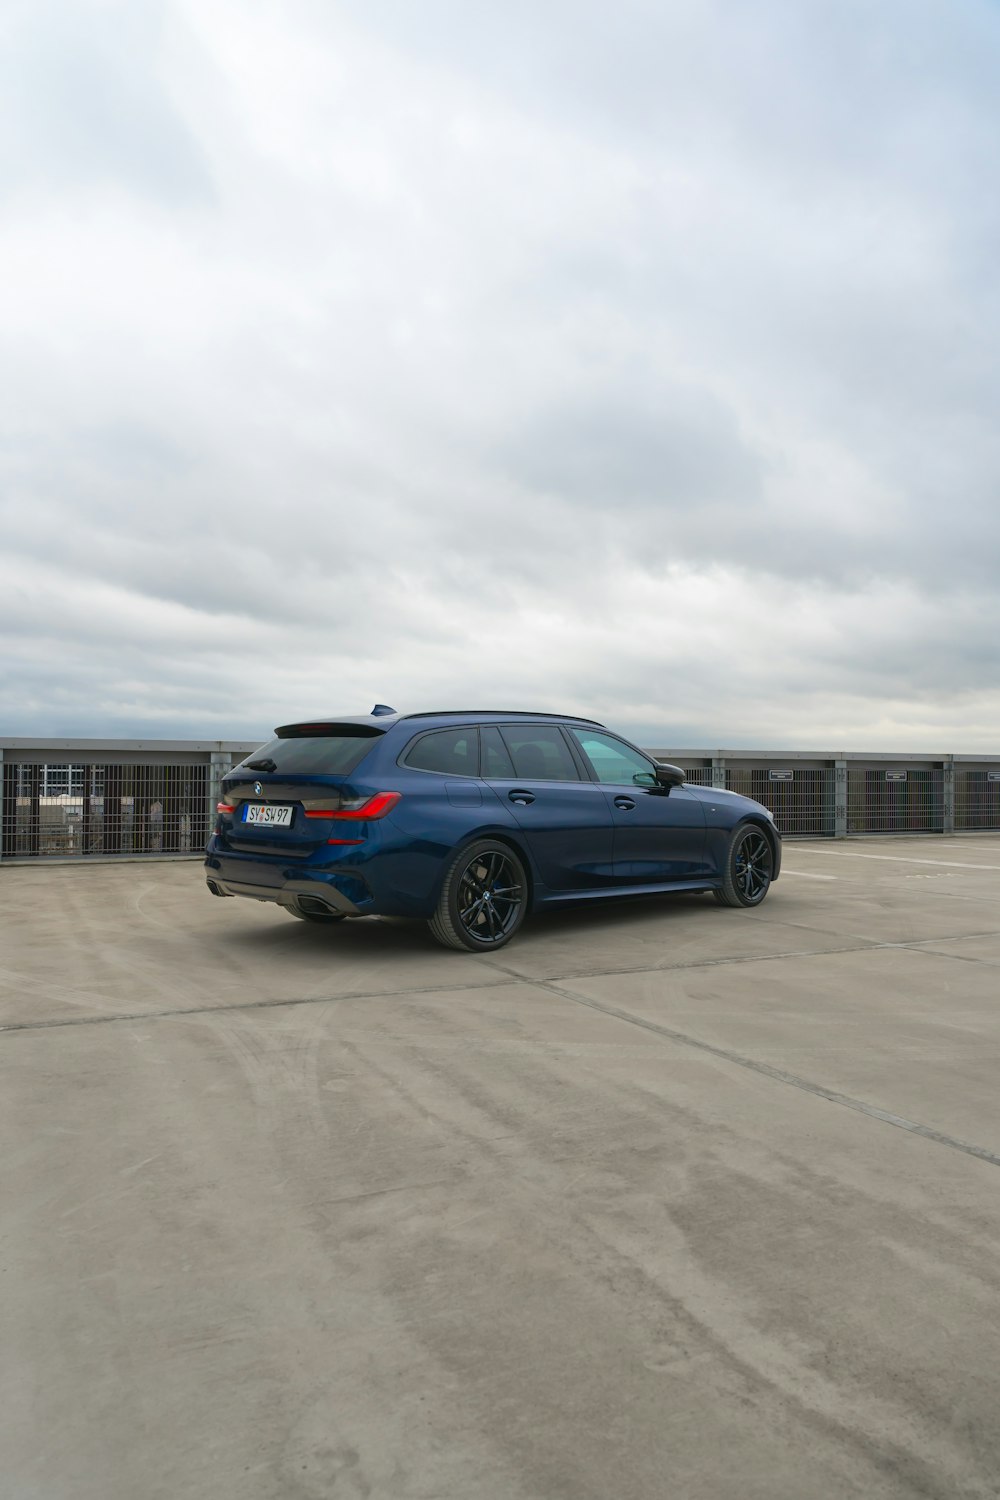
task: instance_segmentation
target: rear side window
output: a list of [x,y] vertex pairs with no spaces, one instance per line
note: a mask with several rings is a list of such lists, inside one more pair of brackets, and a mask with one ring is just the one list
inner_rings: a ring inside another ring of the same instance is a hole
[[578,781],[582,778],[559,727],[542,725],[503,726],[502,735],[510,753],[516,777],[528,780],[547,780]]
[[460,728],[443,730],[422,735],[406,752],[402,762],[407,768],[455,776],[478,776],[478,733],[474,725]]
[[259,769],[270,773],[346,775],[355,769],[383,732],[350,732],[351,726],[346,726],[338,732],[338,726],[330,726],[331,733],[308,732],[300,735],[292,731],[281,735],[252,753],[237,769]]

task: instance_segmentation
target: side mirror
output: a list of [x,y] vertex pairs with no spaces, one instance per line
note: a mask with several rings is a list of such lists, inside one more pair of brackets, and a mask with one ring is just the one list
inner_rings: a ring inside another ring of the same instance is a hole
[[656,764],[655,775],[657,784],[669,789],[682,785],[686,779],[684,769],[669,763],[664,762]]

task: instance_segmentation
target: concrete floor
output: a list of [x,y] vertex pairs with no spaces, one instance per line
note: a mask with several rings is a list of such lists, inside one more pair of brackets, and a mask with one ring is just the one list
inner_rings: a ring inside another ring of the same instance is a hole
[[725,911],[708,898],[681,897],[539,917],[494,961],[439,950],[425,929],[370,920],[323,931],[256,903],[211,899],[196,863],[0,869],[0,1494],[8,1500],[828,1500],[832,1497],[998,1497],[1000,1480],[1000,838],[787,844],[786,873],[759,911]]

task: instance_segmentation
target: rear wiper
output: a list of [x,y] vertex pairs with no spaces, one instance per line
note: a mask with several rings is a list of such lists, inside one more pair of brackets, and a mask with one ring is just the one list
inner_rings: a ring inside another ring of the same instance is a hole
[[245,761],[246,767],[267,772],[274,772],[277,768],[276,764],[270,757],[263,757],[259,759]]

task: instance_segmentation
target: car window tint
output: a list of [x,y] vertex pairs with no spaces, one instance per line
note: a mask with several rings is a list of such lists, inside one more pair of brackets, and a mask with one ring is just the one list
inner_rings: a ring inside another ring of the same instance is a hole
[[514,778],[514,770],[509,754],[499,730],[492,726],[483,726],[480,731],[483,762],[482,775],[487,778],[510,779]]
[[572,731],[598,781],[607,784],[635,784],[635,777],[640,775],[645,782],[654,776],[655,769],[653,763],[637,751],[611,736],[589,731]]
[[516,777],[528,780],[553,780],[580,781],[580,775],[568,746],[558,727],[541,725],[509,726],[502,729],[504,740],[509,750]]
[[474,726],[430,732],[422,737],[406,752],[403,762],[408,768],[456,776],[478,776],[478,753],[477,732]]
[[260,768],[276,773],[345,775],[353,771],[381,736],[354,732],[339,734],[335,732],[328,735],[314,733],[282,736],[271,741],[256,750],[234,769],[255,769],[254,763],[269,761],[271,765],[261,765]]

